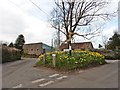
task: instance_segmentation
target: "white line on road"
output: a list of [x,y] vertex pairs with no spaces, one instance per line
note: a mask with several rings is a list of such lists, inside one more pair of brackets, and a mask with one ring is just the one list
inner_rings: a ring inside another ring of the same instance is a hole
[[19,85],[12,87],[14,88],[18,88],[22,87],[22,84],[19,84]]
[[31,82],[34,83],[40,82],[46,80],[43,78],[42,79],[38,79]]
[[69,76],[67,76],[62,76],[56,79],[60,80],[68,77]]
[[53,77],[59,76],[58,75],[60,74],[55,74],[48,76],[52,78]]
[[43,87],[50,84],[54,83],[54,81],[49,81],[43,84],[38,85],[41,87]]

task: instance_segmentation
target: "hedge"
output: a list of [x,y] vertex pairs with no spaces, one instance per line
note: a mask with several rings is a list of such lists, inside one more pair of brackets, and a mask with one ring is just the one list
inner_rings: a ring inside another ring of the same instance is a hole
[[15,48],[7,47],[8,46],[3,46],[1,47],[0,48],[1,50],[2,48],[2,63],[9,62],[17,60],[20,60],[21,58],[21,51]]
[[39,56],[40,55],[32,54],[25,54],[25,52],[22,56],[22,57],[29,58],[38,58]]
[[95,50],[91,50],[99,53],[100,53],[105,56],[105,59],[110,60],[120,60],[120,49],[118,50],[109,50],[101,49],[103,50],[99,49],[93,49]]

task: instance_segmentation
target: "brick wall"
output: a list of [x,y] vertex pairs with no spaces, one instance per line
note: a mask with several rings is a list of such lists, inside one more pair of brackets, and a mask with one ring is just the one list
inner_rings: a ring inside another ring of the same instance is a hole
[[23,47],[24,53],[27,54],[34,54],[38,55],[41,54],[43,49],[42,48],[42,43],[36,43],[34,44],[25,44]]

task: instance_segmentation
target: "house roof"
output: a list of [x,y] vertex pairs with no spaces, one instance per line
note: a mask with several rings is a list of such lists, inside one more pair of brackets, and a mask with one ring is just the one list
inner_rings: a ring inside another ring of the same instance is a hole
[[39,43],[32,43],[24,44],[24,46],[35,45],[37,45],[42,44],[43,48],[53,48],[53,47],[41,42],[37,42]]
[[[76,43],[71,43],[71,46],[74,48],[85,48],[86,47],[87,48],[89,44],[90,46],[90,43],[93,49],[93,46],[91,42],[78,42]],[[63,49],[64,47],[64,49],[68,47],[69,46],[65,43],[63,44],[61,44],[60,49]]]
[[24,45],[29,45],[40,44],[44,44],[41,42],[37,42],[39,43],[29,43]]

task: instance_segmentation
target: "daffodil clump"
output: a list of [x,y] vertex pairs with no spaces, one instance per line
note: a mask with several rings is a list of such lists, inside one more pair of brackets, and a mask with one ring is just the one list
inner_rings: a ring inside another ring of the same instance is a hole
[[[53,67],[52,60],[52,55],[53,53],[56,54],[56,68],[63,69],[70,69],[83,68],[88,67],[92,65],[100,65],[105,64],[105,60],[103,55],[97,52],[84,51],[76,50],[77,51],[72,51],[72,55],[70,57],[68,53],[62,51],[58,52],[51,52],[46,54],[46,65],[52,67]],[[44,65],[43,61],[44,55],[40,55],[39,58],[39,62],[36,64],[40,65]]]

